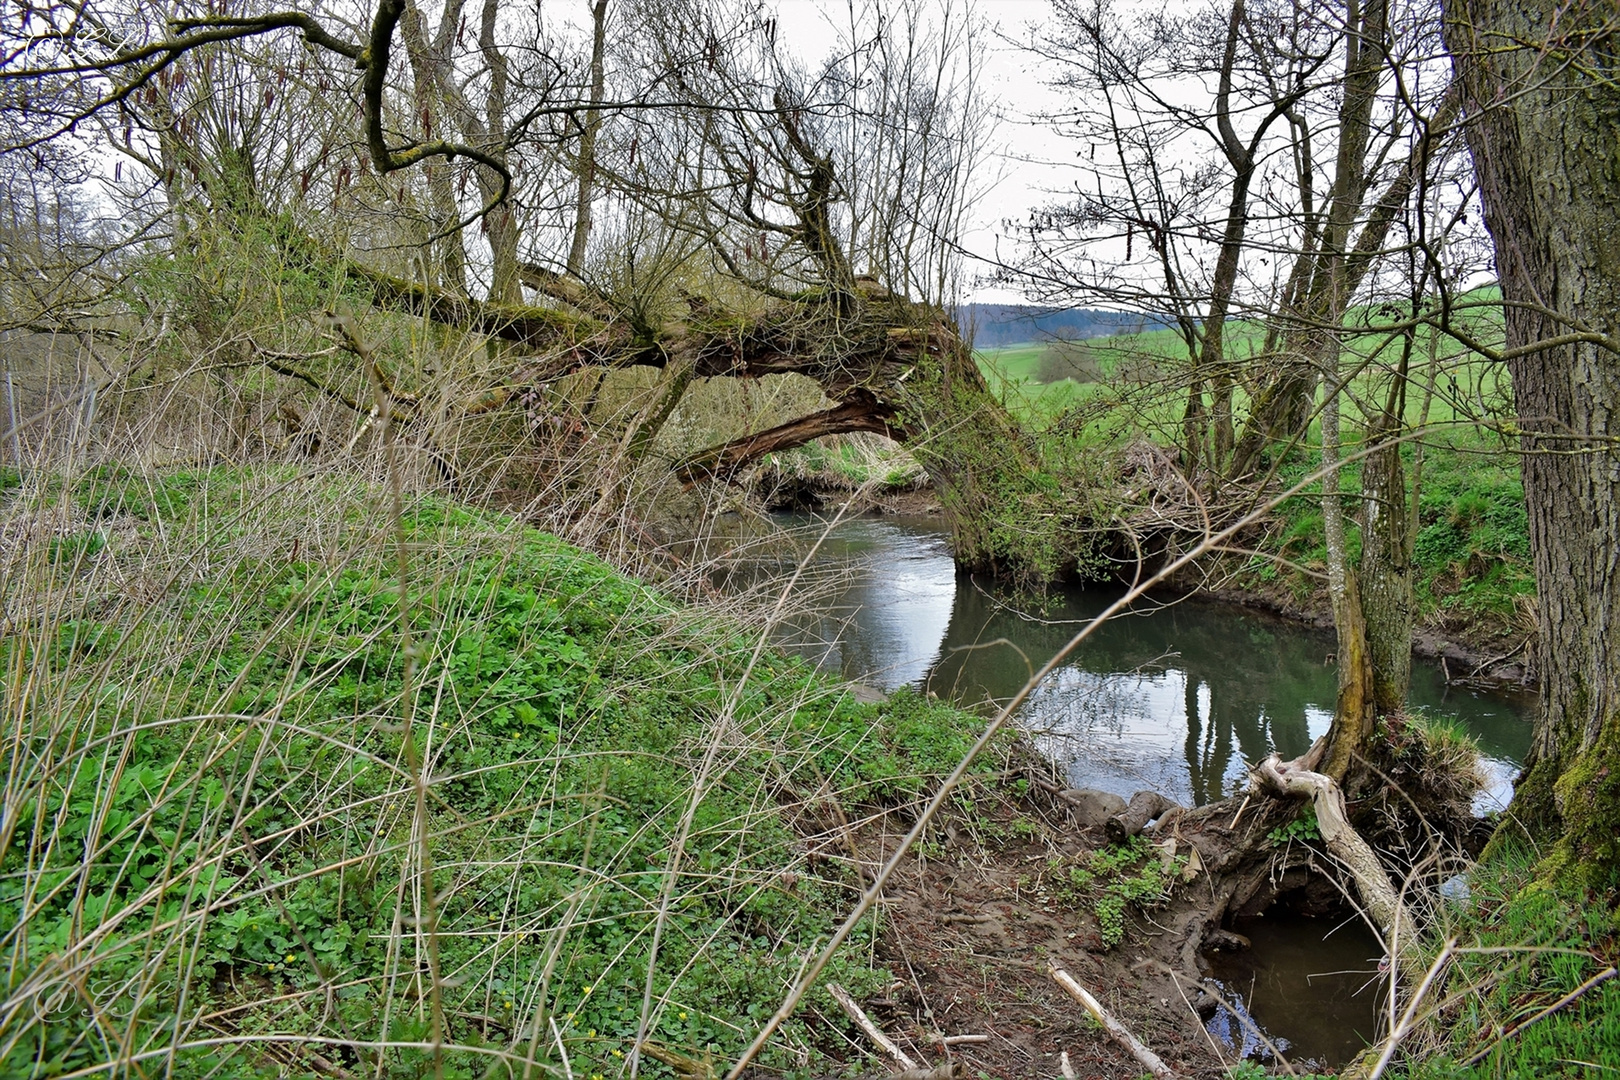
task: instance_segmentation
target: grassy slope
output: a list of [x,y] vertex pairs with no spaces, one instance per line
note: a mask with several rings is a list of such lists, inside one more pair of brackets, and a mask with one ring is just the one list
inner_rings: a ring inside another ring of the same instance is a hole
[[1570,894],[1536,879],[1536,858],[1526,851],[1507,852],[1470,873],[1471,896],[1467,904],[1444,909],[1437,937],[1457,944],[1457,957],[1417,1014],[1429,1020],[1428,1040],[1414,1040],[1418,1054],[1401,1069],[1412,1080],[1481,1080],[1612,1075],[1620,1071],[1620,980],[1611,979],[1591,989],[1550,1015],[1515,1031],[1620,960],[1620,936],[1610,897]]
[[[1424,416],[1421,387],[1429,378],[1426,353],[1414,360],[1406,413],[1413,426],[1423,423],[1423,482],[1416,545],[1418,617],[1425,625],[1480,642],[1531,628],[1529,603],[1534,588],[1528,549],[1528,524],[1517,460],[1506,440],[1478,427],[1477,419],[1504,417],[1508,399],[1506,377],[1499,367],[1463,357],[1453,346],[1443,351],[1435,341],[1434,393]],[[1084,342],[1099,372],[1096,381],[1035,382],[1045,345],[1036,343],[981,353],[981,367],[1006,402],[1033,427],[1048,428],[1061,421],[1090,445],[1114,445],[1145,435],[1165,445],[1175,445],[1183,402],[1159,383],[1185,349],[1173,331],[1157,330],[1142,334]],[[1307,570],[1321,572],[1326,567],[1319,498],[1306,495],[1286,502],[1259,548],[1265,555],[1238,569],[1237,587],[1283,591],[1296,602],[1307,603],[1318,588],[1311,577],[1267,558],[1278,555]],[[1280,464],[1277,479],[1288,486],[1317,468],[1319,429],[1313,424],[1307,444]],[[1238,323],[1229,332],[1229,342],[1238,356],[1259,348],[1258,330]],[[1387,385],[1364,373],[1351,384],[1356,396],[1382,396]],[[1370,348],[1370,338],[1352,338],[1347,352]],[[1344,488],[1354,491],[1357,473],[1353,466],[1344,473]],[[1247,401],[1240,390],[1235,406],[1241,416]],[[1410,466],[1418,443],[1405,451]]]
[[[320,1072],[318,1057],[395,1077],[430,1073],[434,1036],[465,1048],[445,1055],[445,1076],[476,1076],[503,1054],[592,1077],[620,1065],[638,1027],[657,911],[665,911],[648,1020],[658,1044],[692,1057],[733,1055],[781,996],[806,952],[840,917],[852,894],[839,862],[811,858],[782,804],[808,797],[812,819],[831,805],[896,805],[920,794],[966,748],[964,718],[907,694],[882,707],[862,706],[800,664],[766,650],[745,679],[756,638],[713,616],[692,615],[584,553],[507,520],[422,500],[408,503],[396,529],[378,490],[338,480],[219,471],[141,479],[118,472],[5,496],[8,612],[5,660],[7,816],[0,838],[1,946],[11,976],[0,1023],[0,1073],[33,1077],[130,1058],[183,1075]],[[795,1021],[770,1053],[777,1067],[817,1058],[828,1032]],[[832,976],[856,989],[878,985],[857,937]]]

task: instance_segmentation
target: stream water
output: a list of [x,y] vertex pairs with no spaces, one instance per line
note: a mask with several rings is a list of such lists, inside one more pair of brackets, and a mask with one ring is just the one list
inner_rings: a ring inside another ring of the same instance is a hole
[[[1071,785],[1105,789],[1126,797],[1150,788],[1186,805],[1215,801],[1245,787],[1246,764],[1276,751],[1286,759],[1304,752],[1330,721],[1336,689],[1332,635],[1234,606],[1192,601],[1147,603],[1104,624],[1035,692],[1017,716],[1022,727],[1066,770]],[[866,517],[847,520],[822,540],[804,582],[814,601],[797,606],[778,634],[780,643],[846,678],[886,690],[910,685],[974,709],[1007,700],[1090,619],[1119,596],[1113,588],[1068,588],[1037,600],[955,573],[946,530],[938,520]],[[1255,946],[1236,969],[1221,972],[1223,985],[1281,1047],[1328,1065],[1344,1060],[1374,1028],[1376,944],[1358,928],[1335,929],[1308,919],[1254,929]],[[1449,718],[1473,736],[1482,750],[1488,784],[1475,803],[1478,812],[1505,805],[1530,737],[1526,700],[1447,685],[1438,668],[1418,663],[1409,700],[1431,716]],[[791,567],[795,552],[824,530],[814,517],[780,517],[801,543],[763,546],[740,573],[752,581]],[[1234,1049],[1255,1049],[1231,1017]]]

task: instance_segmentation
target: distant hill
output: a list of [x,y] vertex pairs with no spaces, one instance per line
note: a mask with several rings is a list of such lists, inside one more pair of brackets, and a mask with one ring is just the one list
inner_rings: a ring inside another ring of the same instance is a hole
[[1152,329],[1161,325],[1159,320],[1146,315],[1093,309],[1059,309],[1026,305],[974,303],[958,307],[954,314],[963,331],[972,334],[975,346],[981,348],[995,348],[1008,345],[1054,339],[1077,340]]

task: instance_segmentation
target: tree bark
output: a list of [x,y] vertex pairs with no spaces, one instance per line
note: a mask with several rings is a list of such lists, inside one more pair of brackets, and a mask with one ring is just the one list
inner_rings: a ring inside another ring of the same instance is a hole
[[1541,717],[1515,800],[1516,816],[1539,838],[1560,838],[1560,851],[1607,888],[1620,882],[1620,629],[1620,460],[1620,353],[1620,155],[1615,154],[1615,132],[1620,129],[1620,88],[1613,75],[1614,4],[1568,5],[1554,0],[1450,0],[1444,29],[1457,76],[1464,87],[1467,128],[1504,303],[1505,350],[1515,390],[1540,622]]

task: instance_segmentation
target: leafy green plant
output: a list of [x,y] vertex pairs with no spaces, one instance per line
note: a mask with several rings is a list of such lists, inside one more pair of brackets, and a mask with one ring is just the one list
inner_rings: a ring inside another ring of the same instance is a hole
[[[698,1057],[739,1050],[738,1017],[767,1012],[805,953],[839,915],[847,884],[835,868],[811,867],[774,793],[824,789],[848,806],[913,800],[958,761],[974,727],[966,717],[912,693],[861,706],[798,661],[756,652],[753,633],[716,615],[692,614],[570,545],[498,516],[412,498],[394,520],[385,494],[353,481],[222,469],[175,478],[98,475],[51,485],[6,510],[71,520],[89,507],[114,506],[122,522],[95,559],[67,565],[40,544],[6,564],[8,589],[31,600],[32,619],[0,642],[9,731],[5,829],[0,832],[0,953],[15,976],[5,992],[0,1073],[28,1078],[102,1066],[121,1053],[149,1053],[181,1074],[252,1074],[257,1049],[190,1018],[227,1016],[230,1032],[298,1046],[307,1037],[364,1043],[366,1072],[386,1076],[485,1074],[489,1046],[543,1015],[558,1031],[534,1053],[550,1069],[560,1041],[578,1076],[613,1069],[645,1020],[667,1045]],[[870,926],[856,934],[829,974],[851,988],[875,989]],[[145,516],[129,508],[136,493],[174,490],[186,498],[148,499]],[[786,1030],[798,1046],[822,1045],[803,1019]],[[128,580],[160,582],[140,598],[124,587]]]
[[1103,945],[1111,948],[1123,942],[1126,930],[1126,912],[1130,905],[1149,911],[1165,902],[1187,860],[1181,855],[1167,861],[1163,853],[1142,837],[1133,837],[1125,843],[1093,851],[1080,863],[1069,867],[1059,886],[1058,897],[1071,904],[1090,907],[1097,920]]
[[1318,819],[1313,805],[1306,805],[1297,817],[1285,824],[1269,831],[1266,837],[1273,847],[1283,847],[1294,842],[1305,842],[1321,840],[1321,836]]

